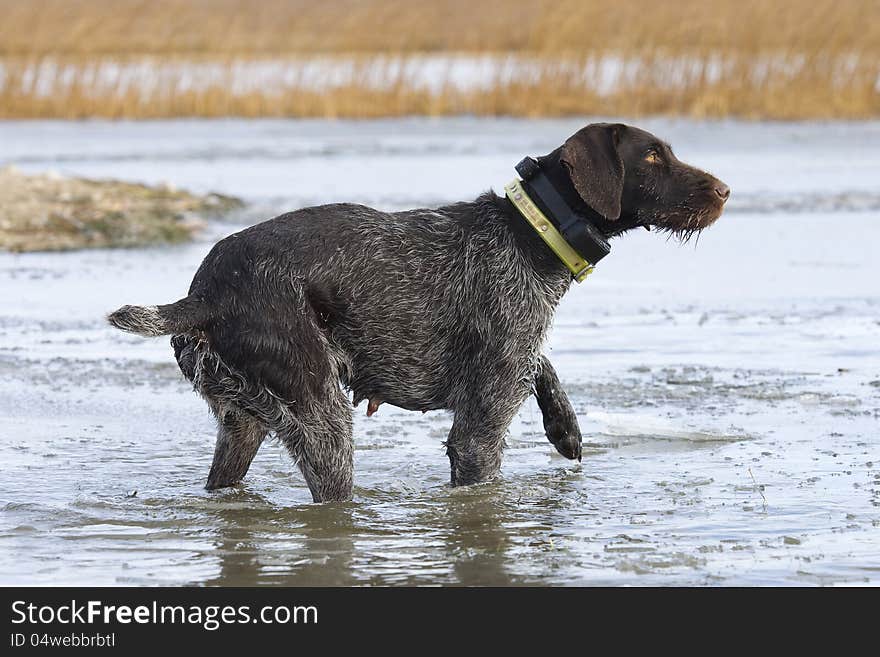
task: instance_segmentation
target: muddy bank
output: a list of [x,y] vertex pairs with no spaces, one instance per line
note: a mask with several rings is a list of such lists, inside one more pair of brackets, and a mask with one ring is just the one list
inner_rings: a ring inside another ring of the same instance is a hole
[[204,227],[206,217],[223,215],[242,207],[243,203],[237,198],[216,194],[197,195],[165,185],[151,186],[113,180],[98,180],[65,177],[54,173],[27,175],[10,166],[0,169],[0,250],[21,252],[38,251],[60,251],[84,248],[111,247],[130,247],[183,242],[188,241]]

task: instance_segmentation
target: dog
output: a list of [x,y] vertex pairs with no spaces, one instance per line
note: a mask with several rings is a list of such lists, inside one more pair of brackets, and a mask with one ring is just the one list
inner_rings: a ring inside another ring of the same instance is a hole
[[[454,487],[486,481],[499,473],[507,428],[526,397],[535,394],[549,441],[567,459],[581,459],[581,435],[573,408],[541,347],[558,303],[572,283],[572,273],[507,197],[489,191],[472,200],[438,208],[386,213],[362,205],[339,203],[301,209],[249,227],[218,242],[202,262],[185,298],[164,306],[124,306],[107,317],[114,327],[145,336],[169,335],[181,371],[208,404],[219,422],[215,451],[206,489],[217,489],[241,482],[266,435],[277,435],[301,470],[315,502],[350,500],[352,496],[353,463],[352,410],[365,399],[371,415],[382,402],[413,411],[451,410],[455,417],[445,445]],[[678,160],[667,143],[644,130],[621,124],[598,123],[584,127],[537,162],[565,204],[609,240],[637,228],[658,229],[685,240],[712,224],[721,214],[731,190],[717,178]]]

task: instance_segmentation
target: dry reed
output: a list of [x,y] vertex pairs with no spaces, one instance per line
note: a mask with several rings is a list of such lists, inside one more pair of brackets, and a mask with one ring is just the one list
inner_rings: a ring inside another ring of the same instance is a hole
[[[665,3],[630,0],[487,0],[477,3],[460,0],[328,0],[322,3],[288,0],[0,0],[0,118],[51,117],[290,116],[359,117],[460,114],[541,116],[570,114],[736,116],[755,118],[864,118],[880,116],[880,3],[876,0],[681,0]],[[377,56],[393,57],[401,65],[459,54],[496,57],[497,74],[463,83],[442,67],[427,68],[424,76],[400,74],[400,66],[377,62]],[[347,71],[330,83],[305,82],[285,72],[316,56],[328,58],[330,69]],[[260,84],[241,85],[266,67],[281,72]],[[521,63],[522,75],[502,74],[508,57]]]

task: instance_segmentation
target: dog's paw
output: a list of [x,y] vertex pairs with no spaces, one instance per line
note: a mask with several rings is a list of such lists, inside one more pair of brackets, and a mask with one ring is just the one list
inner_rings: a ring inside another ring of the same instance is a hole
[[580,461],[582,457],[581,436],[568,434],[557,441],[554,441],[553,444],[557,451],[563,456],[569,459]]
[[569,423],[557,423],[555,422],[545,427],[548,439],[562,456],[572,460],[576,459],[580,462],[582,455],[582,439],[580,430],[576,423],[572,425]]

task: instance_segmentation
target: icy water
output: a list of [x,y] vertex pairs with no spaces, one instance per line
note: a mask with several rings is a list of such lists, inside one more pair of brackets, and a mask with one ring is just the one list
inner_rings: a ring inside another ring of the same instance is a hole
[[[536,403],[526,403],[510,431],[501,479],[492,483],[453,491],[441,443],[452,422],[448,413],[408,413],[385,405],[369,420],[356,408],[356,490],[352,503],[315,505],[293,464],[278,443],[265,444],[242,487],[210,493],[202,489],[212,455],[215,428],[204,404],[179,375],[166,339],[147,340],[112,331],[101,316],[121,304],[167,302],[183,296],[196,267],[215,239],[238,227],[215,223],[203,240],[183,247],[0,256],[0,584],[388,585],[392,584],[541,585],[789,585],[880,584],[880,124],[737,124],[653,120],[640,123],[670,141],[683,159],[713,171],[734,189],[728,212],[696,245],[680,246],[643,230],[617,241],[592,278],[565,297],[546,347],[577,409],[587,447],[580,465],[559,457],[544,437]],[[241,222],[320,201],[353,200],[393,209],[470,198],[490,186],[499,191],[522,155],[549,152],[583,121],[436,120],[325,122],[0,123],[0,159],[26,170],[115,177],[242,195],[253,205]]]

